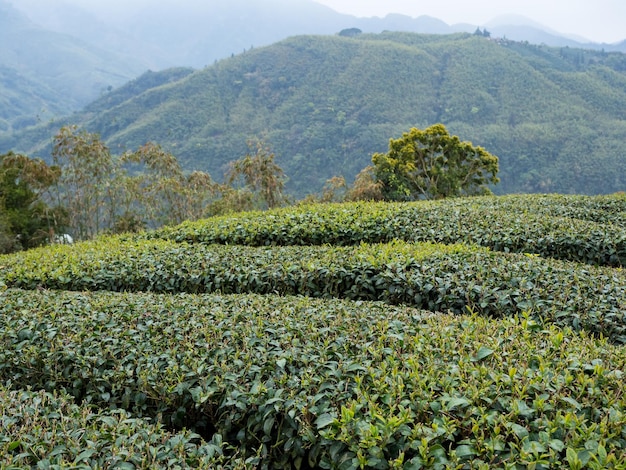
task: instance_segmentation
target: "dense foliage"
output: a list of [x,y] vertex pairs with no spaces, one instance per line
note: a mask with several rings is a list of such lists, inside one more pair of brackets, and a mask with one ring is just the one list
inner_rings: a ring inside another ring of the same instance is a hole
[[[372,153],[385,152],[389,139],[413,127],[422,129],[440,122],[451,132],[500,157],[498,193],[527,192],[550,192],[595,194],[622,191],[626,186],[624,167],[626,123],[626,54],[555,48],[468,35],[424,35],[386,32],[379,35],[295,37],[227,59],[166,84],[135,92],[128,88],[107,95],[70,120],[100,134],[112,149],[132,149],[154,140],[179,158],[185,169],[206,171],[218,179],[233,155],[245,155],[247,139],[260,136],[273,148],[277,163],[289,178],[285,189],[299,197],[318,191],[330,177],[342,175],[351,183],[353,177],[371,162]],[[17,150],[44,157],[42,149],[59,127],[59,122],[0,140],[0,151]]]
[[467,243],[480,245],[499,251],[537,254],[541,256],[601,265],[622,266],[626,264],[626,197],[622,195],[598,197],[548,195],[465,198],[419,203],[361,203],[303,206],[262,213],[255,212],[186,223],[176,227],[168,227],[146,234],[147,238],[160,238],[191,242],[254,245],[318,245],[322,244],[345,245],[386,242],[397,239],[413,242],[427,241],[441,243]]
[[390,140],[388,153],[375,153],[372,158],[376,178],[380,183],[384,200],[398,200],[402,201],[424,199],[435,199],[484,194],[490,194],[489,185],[497,184],[498,159],[482,148],[473,146],[470,142],[461,142],[458,136],[451,136],[442,124],[436,124],[424,130],[412,128],[399,138]]
[[61,246],[9,258],[5,261],[0,278],[7,286],[30,289],[141,291],[203,293],[253,293],[347,298],[355,300],[381,300],[391,304],[401,303],[434,311],[461,313],[475,311],[494,318],[510,317],[530,312],[544,319],[601,334],[616,342],[626,343],[626,327],[623,316],[626,306],[626,276],[620,271],[545,260],[525,255],[502,255],[460,245],[443,245],[394,243],[389,245],[366,245],[354,247],[281,247],[259,248],[222,245],[191,245],[161,241],[141,242],[113,239],[82,245],[80,250]]
[[147,227],[153,228],[222,213],[280,206],[287,202],[283,192],[285,178],[281,168],[274,161],[274,153],[261,141],[250,147],[250,152],[240,159],[231,161],[226,184],[215,183],[208,174],[199,171],[185,172],[174,155],[151,142],[145,144],[135,151],[128,151],[120,156],[115,156],[97,134],[80,130],[75,126],[64,126],[54,137],[52,155],[54,165],[50,166],[40,159],[34,159],[11,152],[0,156],[0,253],[7,253],[55,242],[91,239],[102,233],[136,232]]
[[[190,426],[214,441],[211,451],[234,452],[229,446],[215,445],[221,441],[236,445],[239,456],[230,464],[269,468],[425,468],[448,465],[464,468],[523,468],[534,463],[536,467],[619,468],[625,464],[623,370],[626,365],[625,350],[572,332],[522,318],[493,322],[476,317],[440,315],[377,304],[269,296],[158,296],[142,294],[81,294],[7,290],[1,297],[0,334],[3,344],[0,376],[16,388],[65,389],[85,405],[126,409],[136,419],[124,422],[116,433],[116,415],[104,410],[100,417],[78,416],[67,427],[99,419],[106,427],[87,427],[87,433],[99,438],[88,454],[75,457],[79,462],[97,463],[111,443],[109,435],[121,435],[116,448],[163,445],[156,456],[185,452],[192,459],[208,444],[188,443],[189,434],[172,438],[138,419],[161,417],[168,426]],[[0,442],[11,441],[5,460],[34,464],[49,453],[21,456],[30,439],[45,430],[55,432],[54,419],[42,411],[21,419],[28,423],[21,433],[15,433],[15,419],[5,415]],[[73,455],[74,439],[56,453]],[[187,467],[197,461],[178,459],[171,461]],[[123,431],[133,432],[133,440],[123,438]],[[120,451],[117,460],[133,461]],[[48,404],[44,395],[39,410]]]
[[137,418],[122,409],[103,411],[89,405],[77,405],[73,396],[66,393],[38,391],[12,390],[0,386],[0,418],[2,426],[0,433],[0,468],[116,468],[167,469],[174,461],[187,467],[208,469],[217,467],[224,459],[220,442],[198,444],[199,435],[187,431],[175,433],[166,431],[162,424],[146,419]]
[[[623,387],[626,364],[626,275],[616,260],[626,212],[624,195],[594,197],[549,195],[469,198],[406,203],[326,204],[218,217],[146,233],[121,235],[0,256],[0,466],[261,469],[281,468],[376,469],[405,468],[601,469],[626,467],[626,404]],[[470,237],[508,245],[522,253],[503,253],[470,243]],[[570,240],[568,248],[533,242],[540,234],[553,240]],[[589,264],[551,259],[545,256],[568,258],[578,249]],[[448,245],[416,241],[441,231]]]
[[58,168],[49,166],[43,161],[10,152],[4,155],[0,155],[0,253],[6,253],[20,249],[36,247],[48,242],[58,224],[58,219],[63,216],[62,211],[50,207],[45,198],[45,194],[58,180],[60,173]]

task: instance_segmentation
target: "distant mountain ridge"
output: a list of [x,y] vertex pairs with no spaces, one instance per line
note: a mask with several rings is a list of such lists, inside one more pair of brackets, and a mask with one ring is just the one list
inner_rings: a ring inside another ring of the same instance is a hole
[[[161,0],[157,2],[137,0],[132,2],[109,0],[99,11],[94,8],[99,3],[85,3],[80,7],[63,0],[0,0],[0,67],[24,78],[18,81],[0,81],[0,103],[5,106],[0,118],[0,132],[7,132],[76,111],[109,89],[117,87],[147,70],[160,70],[171,67],[189,67],[200,68],[252,48],[271,44],[290,36],[305,34],[335,34],[345,28],[358,28],[364,32],[403,31],[427,34],[450,34],[456,32],[473,32],[477,26],[469,24],[449,25],[438,19],[426,16],[415,18],[399,14],[391,14],[384,17],[359,18],[337,12],[312,0],[223,0],[201,1]],[[616,45],[582,44],[526,21],[520,24],[519,17],[515,21],[486,24],[493,36],[561,47],[583,47],[609,51],[626,51],[626,41]]]
[[141,61],[97,47],[69,35],[50,31],[38,26],[4,0],[0,0],[0,103],[3,109],[0,113],[0,132],[33,124],[39,119],[47,120],[56,116],[66,115],[82,107],[107,90],[125,83],[147,69]]
[[293,35],[310,34],[333,34],[345,28],[356,27],[365,32],[400,31],[427,34],[449,34],[457,32],[472,32],[478,27],[488,27],[495,36],[541,44],[545,40],[547,45],[613,50],[626,52],[626,41],[616,44],[602,44],[575,40],[518,15],[509,15],[496,18],[484,25],[466,24],[448,24],[439,19],[427,16],[412,17],[400,14],[390,14],[383,17],[358,17],[337,12],[312,0],[214,0],[210,2],[189,0],[162,0],[158,2],[123,2],[123,7],[107,6],[99,11],[86,6],[80,7],[61,0],[4,0],[13,2],[14,7],[33,18],[35,22],[50,30],[72,35],[84,41],[112,51],[128,53],[140,58],[154,69],[181,66],[202,67],[218,60],[254,47],[268,45]]
[[105,95],[74,116],[0,139],[0,152],[12,149],[44,157],[52,136],[63,123],[76,123],[103,136],[116,154],[154,140],[179,157],[186,169],[204,169],[220,180],[228,162],[245,155],[248,138],[262,137],[272,148],[289,178],[288,190],[298,196],[320,190],[327,178],[343,174],[349,181],[370,162],[372,153],[387,150],[387,141],[414,126],[422,128],[441,121],[451,132],[500,156],[501,180],[497,192],[551,192],[592,194],[623,191],[626,186],[626,54],[552,47],[462,33],[451,35],[430,35],[390,32],[378,34],[360,34],[354,37],[330,36],[296,36],[266,47],[254,48],[200,70],[176,69],[149,73]]

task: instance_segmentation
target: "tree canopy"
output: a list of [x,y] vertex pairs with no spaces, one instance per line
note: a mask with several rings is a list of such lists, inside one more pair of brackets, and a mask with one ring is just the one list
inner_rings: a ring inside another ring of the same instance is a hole
[[382,186],[383,198],[391,200],[441,199],[447,197],[486,194],[490,193],[489,184],[495,184],[499,181],[496,176],[499,169],[498,158],[479,146],[475,146],[470,142],[463,142],[456,136],[450,135],[444,125],[436,124],[424,130],[412,128],[397,139],[390,139],[388,153],[375,153],[372,158],[375,176]]
[[0,252],[7,252],[22,248],[28,248],[38,246],[50,238],[57,223],[58,214],[45,203],[43,196],[57,180],[60,174],[58,168],[48,166],[43,160],[30,158],[24,155],[11,152],[0,156]]
[[[285,202],[282,192],[285,179],[282,169],[274,162],[274,154],[261,142],[257,142],[254,154],[250,152],[239,160],[231,162],[226,184],[216,183],[208,173],[200,171],[185,172],[176,157],[155,143],[149,142],[120,156],[113,156],[98,134],[90,133],[75,126],[64,126],[54,138],[53,157],[59,172],[58,179],[53,186],[52,197],[68,214],[67,227],[69,234],[77,240],[89,239],[103,232],[125,232],[167,225],[233,211],[275,207]],[[243,188],[231,186],[238,180],[243,180]]]
[[239,179],[243,180],[247,189],[258,194],[267,208],[273,208],[278,206],[285,202],[283,191],[286,179],[283,170],[275,162],[275,156],[265,142],[259,140],[255,142],[249,139],[248,144],[248,153],[240,159],[230,163],[227,175],[227,183],[232,186]]

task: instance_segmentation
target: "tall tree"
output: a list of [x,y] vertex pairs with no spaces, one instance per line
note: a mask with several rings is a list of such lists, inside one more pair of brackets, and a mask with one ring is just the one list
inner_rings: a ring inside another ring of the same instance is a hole
[[134,175],[125,178],[124,187],[127,194],[132,195],[132,204],[125,204],[125,215],[139,210],[143,215],[145,224],[152,227],[164,224],[178,224],[185,220],[194,220],[206,215],[206,207],[218,192],[218,185],[213,181],[208,173],[196,171],[189,174],[185,174],[175,156],[153,143],[147,143],[134,152],[127,152],[122,156],[121,163],[132,163],[140,165]]
[[229,171],[227,175],[227,183],[231,185],[236,184],[237,180],[243,179],[245,186],[253,192],[257,193],[268,208],[276,207],[285,202],[283,191],[286,179],[282,168],[275,163],[275,156],[267,145],[261,140],[255,141],[248,141],[249,152],[243,158],[231,163]]
[[57,198],[60,205],[66,208],[72,235],[78,239],[88,239],[104,231],[132,231],[147,227],[153,228],[165,224],[176,224],[188,219],[196,219],[205,215],[207,205],[216,194],[217,186],[208,174],[199,171],[188,174],[184,172],[175,156],[156,144],[149,142],[133,152],[127,152],[120,157],[113,157],[98,135],[74,127],[63,127],[54,138],[53,157],[62,172],[57,187]]
[[59,178],[57,196],[59,205],[66,208],[68,216],[68,222],[75,239],[88,239],[110,227],[115,217],[115,189],[112,183],[115,178],[116,167],[108,147],[102,142],[97,134],[89,133],[74,126],[67,126],[60,129],[54,138],[52,155],[54,163],[61,169],[61,177]]
[[47,241],[53,234],[60,224],[60,211],[51,209],[44,200],[48,190],[59,178],[60,172],[57,167],[50,167],[42,159],[32,159],[24,155],[10,152],[0,157],[0,252],[7,252],[22,248],[29,248],[37,246]]
[[496,184],[499,180],[496,176],[499,170],[498,159],[481,147],[474,146],[469,142],[461,142],[457,136],[451,136],[443,124],[436,124],[424,130],[413,128],[403,134],[401,138],[390,140],[388,153],[375,153],[372,158],[375,176],[382,185],[383,197],[388,200],[438,199],[448,197],[484,194],[490,193],[488,184]]

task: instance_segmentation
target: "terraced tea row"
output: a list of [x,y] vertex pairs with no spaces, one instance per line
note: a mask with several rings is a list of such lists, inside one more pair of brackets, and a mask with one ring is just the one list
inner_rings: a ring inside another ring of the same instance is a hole
[[217,440],[209,443],[200,441],[200,436],[189,431],[173,432],[166,431],[161,423],[134,417],[124,410],[99,410],[89,405],[77,405],[72,397],[65,392],[25,391],[16,391],[0,386],[0,468],[7,469],[30,468],[92,468],[165,469],[177,465],[187,468],[214,469],[224,462],[221,443]]
[[410,244],[405,242],[347,247],[317,246],[295,247],[252,247],[177,243],[163,240],[141,241],[110,238],[105,240],[69,247],[52,247],[1,259],[2,269],[0,280],[10,287],[33,289],[137,291],[204,293],[256,293],[383,301],[390,304],[403,304],[434,311],[461,313],[472,311],[491,317],[502,318],[528,313],[546,322],[552,322],[603,335],[618,343],[626,343],[626,273],[620,269],[600,268],[524,255],[498,253],[465,245]]
[[216,243],[260,246],[269,245],[352,245],[362,243],[378,243],[398,239],[412,242],[463,243],[477,244],[497,251],[539,254],[546,257],[609,266],[626,266],[626,196],[587,197],[579,196],[526,196],[466,198],[433,202],[397,203],[361,203],[307,206],[260,213],[250,213],[186,223],[176,227],[163,229],[143,235],[149,238],[162,238],[193,243]]
[[[79,461],[92,462],[109,449],[139,449],[145,445],[176,454],[170,462],[192,465],[203,451],[236,452],[234,463],[275,468],[310,467],[321,468],[477,467],[503,468],[513,462],[524,466],[540,462],[547,467],[604,468],[626,466],[626,398],[622,392],[626,359],[626,350],[603,341],[521,317],[495,321],[480,317],[440,315],[377,303],[254,295],[216,296],[53,292],[6,290],[0,294],[0,380],[17,389],[65,390],[82,403],[78,409],[59,403],[58,414],[74,418],[63,423],[69,441],[51,443],[52,436],[61,437],[57,418],[49,408],[63,399],[25,392],[4,396],[0,444],[7,452],[3,462],[36,464],[20,456],[31,441],[40,446],[66,444],[68,453],[83,436],[94,435],[93,452]],[[171,434],[142,420],[160,417],[166,425],[193,427],[200,434],[214,437],[213,444],[194,440],[189,433]],[[22,411],[14,418],[6,414],[7,405]],[[130,412],[133,420],[121,420]],[[106,410],[122,407],[126,412]]]

